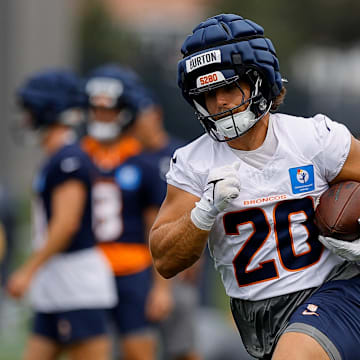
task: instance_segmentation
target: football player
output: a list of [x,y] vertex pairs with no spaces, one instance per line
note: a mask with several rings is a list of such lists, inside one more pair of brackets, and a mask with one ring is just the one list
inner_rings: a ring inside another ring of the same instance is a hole
[[[138,155],[128,160],[130,163],[141,167],[143,163],[150,167],[154,167],[159,175],[159,180],[156,188],[162,188],[163,198],[166,196],[166,181],[165,176],[169,169],[171,157],[176,149],[184,145],[184,141],[169,135],[163,125],[163,111],[161,106],[153,94],[144,85],[137,82],[134,86],[137,90],[132,92],[131,96],[137,109],[137,115],[136,120],[133,126],[133,134],[141,143],[143,147],[143,151]],[[162,341],[162,350],[163,358],[167,360],[196,360],[201,358],[196,349],[196,315],[198,307],[199,295],[198,282],[201,269],[200,264],[196,264],[193,268],[186,271],[172,283],[172,291],[174,302],[174,307],[169,316],[159,323],[159,327]],[[148,221],[153,223],[158,212],[153,212],[153,218]]]
[[81,116],[80,108],[83,104],[79,89],[78,79],[70,71],[54,69],[40,72],[29,77],[20,88],[17,93],[20,106],[24,112],[24,126],[35,133],[39,145],[44,151],[46,158],[34,181],[33,188],[35,197],[33,209],[34,225],[33,251],[30,257],[10,278],[7,285],[9,293],[16,298],[22,298],[29,288],[31,305],[35,312],[33,328],[25,350],[24,359],[56,359],[62,350],[67,351],[70,359],[110,359],[110,345],[106,329],[106,309],[116,304],[116,291],[110,267],[97,247],[92,229],[92,165],[89,158],[74,141],[72,126]]
[[167,178],[168,192],[150,235],[150,244],[155,266],[164,277],[169,278],[190,266],[199,259],[207,243],[230,300],[233,315],[246,348],[252,356],[262,359],[357,359],[360,340],[360,283],[359,268],[352,262],[360,260],[358,243],[346,243],[320,237],[313,221],[315,201],[332,183],[344,180],[360,181],[360,145],[345,126],[322,115],[306,118],[274,113],[283,100],[285,92],[275,49],[258,24],[234,14],[220,14],[200,23],[187,38],[181,48],[184,58],[178,63],[178,82],[184,97],[195,110],[200,121],[207,133],[175,152]]
[[119,300],[118,304],[110,311],[120,336],[121,350],[127,360],[151,360],[156,358],[156,323],[166,317],[171,310],[173,305],[169,282],[154,271],[147,241],[148,233],[162,201],[164,195],[159,174],[153,166],[145,162],[129,162],[130,158],[141,152],[142,145],[132,134],[133,124],[138,112],[139,102],[145,100],[139,96],[134,99],[137,89],[134,85],[140,80],[128,69],[112,64],[106,64],[93,70],[86,80],[84,89],[88,100],[88,134],[82,141],[83,148],[88,153],[97,169],[98,177],[94,191],[94,230],[99,246],[111,264],[116,282]]

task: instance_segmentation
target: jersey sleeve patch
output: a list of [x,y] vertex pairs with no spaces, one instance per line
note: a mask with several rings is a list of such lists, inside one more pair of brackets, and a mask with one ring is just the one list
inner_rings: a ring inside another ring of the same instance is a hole
[[47,179],[49,187],[54,187],[59,185],[67,181],[72,180],[77,180],[83,183],[88,187],[92,186],[91,185],[91,170],[88,161],[77,154],[72,155],[68,155],[61,158],[54,162],[53,166],[49,170]]
[[70,157],[63,159],[60,163],[60,170],[65,173],[70,173],[75,171],[79,169],[81,165],[79,159],[75,157]]

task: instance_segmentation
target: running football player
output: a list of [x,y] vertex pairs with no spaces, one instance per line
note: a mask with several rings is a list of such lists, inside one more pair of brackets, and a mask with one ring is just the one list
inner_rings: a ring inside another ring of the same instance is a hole
[[200,23],[186,39],[181,50],[184,57],[178,64],[178,82],[184,97],[195,110],[200,121],[207,133],[175,152],[167,178],[168,193],[150,235],[150,244],[155,266],[164,277],[169,278],[189,267],[199,259],[207,243],[230,300],[232,312],[245,346],[252,356],[262,359],[299,359],[304,360],[357,359],[360,340],[360,282],[359,269],[353,261],[360,260],[359,243],[346,243],[320,237],[313,221],[316,199],[333,183],[344,180],[360,181],[360,144],[345,126],[320,114],[308,119],[274,112],[284,100],[285,90],[275,49],[258,24],[234,14],[220,14]]

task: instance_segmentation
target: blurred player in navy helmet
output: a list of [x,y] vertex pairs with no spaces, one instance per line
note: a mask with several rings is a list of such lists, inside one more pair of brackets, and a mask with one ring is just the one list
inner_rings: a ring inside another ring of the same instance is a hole
[[33,211],[34,225],[33,252],[27,261],[11,275],[7,285],[10,295],[19,299],[30,289],[30,301],[35,313],[32,331],[25,350],[24,359],[56,359],[63,350],[67,352],[70,359],[110,359],[110,345],[106,329],[106,309],[116,304],[116,293],[111,270],[102,253],[98,250],[92,230],[92,186],[93,176],[91,160],[74,141],[72,127],[68,123],[69,117],[80,116],[80,110],[83,105],[78,79],[70,71],[54,69],[40,72],[30,76],[18,90],[17,97],[24,112],[24,124],[28,129],[37,133],[39,143],[45,152],[46,158],[34,181],[33,188],[35,197]]
[[156,324],[168,315],[172,308],[173,303],[168,281],[154,271],[148,245],[147,238],[153,219],[161,204],[163,197],[163,187],[159,185],[159,175],[155,168],[144,162],[129,162],[129,159],[142,151],[142,145],[133,135],[134,122],[139,111],[137,91],[135,85],[140,79],[129,69],[115,64],[106,64],[93,70],[86,79],[84,87],[88,105],[88,134],[82,141],[82,146],[92,159],[98,173],[94,195],[94,230],[99,246],[111,264],[116,282],[119,302],[111,311],[111,316],[120,335],[121,350],[127,360],[152,360],[156,358]]
[[275,49],[258,24],[234,14],[221,14],[208,19],[197,26],[184,42],[181,50],[184,57],[178,64],[178,83],[184,97],[195,110],[207,133],[175,152],[167,177],[168,187],[167,195],[150,235],[150,244],[155,266],[164,277],[170,278],[195,263],[201,256],[207,243],[231,304],[232,313],[245,346],[252,356],[262,359],[357,359],[360,340],[360,275],[355,262],[360,260],[360,241],[349,243],[320,236],[313,222],[316,199],[332,184],[344,180],[360,181],[360,144],[345,126],[320,114],[308,119],[274,112],[283,100],[285,92]]

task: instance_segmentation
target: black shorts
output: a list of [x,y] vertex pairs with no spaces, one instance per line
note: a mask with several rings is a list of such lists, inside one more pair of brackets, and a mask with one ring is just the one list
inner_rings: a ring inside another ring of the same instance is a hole
[[50,313],[35,312],[32,332],[35,334],[46,337],[61,345],[67,345],[86,340],[92,337],[103,335],[107,333],[107,315],[106,310],[100,309],[85,309],[81,310],[78,310]]
[[360,276],[347,280],[337,280],[328,282],[323,285],[309,298],[295,310],[291,317],[285,332],[299,332],[304,333],[314,338],[324,349],[331,360],[359,360],[360,354]]
[[[332,359],[341,359],[338,354],[344,357],[348,350],[360,345],[360,278],[358,265],[344,262],[330,273],[327,280],[321,287],[308,289],[263,300],[253,301],[232,298],[230,302],[232,313],[245,347],[249,354],[259,359],[270,359],[280,336],[285,332],[300,332],[308,334],[317,340],[324,348]],[[337,329],[341,334],[351,334],[351,345],[345,344],[341,346],[337,341],[342,341],[344,335],[332,334],[328,328],[331,317],[335,318],[342,316],[341,330]],[[320,303],[322,307],[324,316],[313,315],[314,318],[305,314],[315,308]],[[333,302],[328,310],[324,304],[328,301],[327,294],[331,290]],[[358,352],[355,358],[343,357],[343,359],[358,360]],[[354,349],[347,356],[354,356]],[[332,311],[341,315],[333,316]],[[345,316],[347,307],[350,313]],[[348,294],[342,298],[344,293]]]

